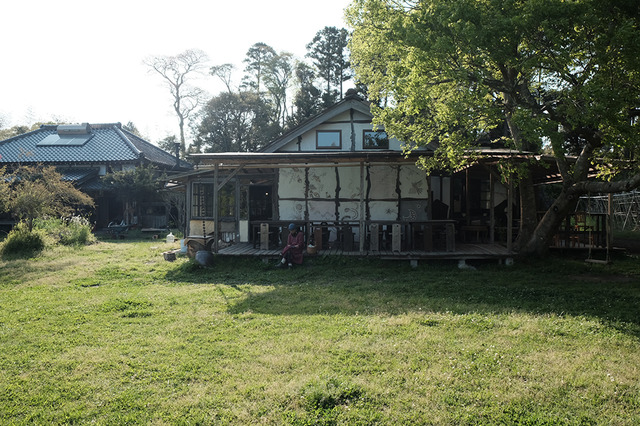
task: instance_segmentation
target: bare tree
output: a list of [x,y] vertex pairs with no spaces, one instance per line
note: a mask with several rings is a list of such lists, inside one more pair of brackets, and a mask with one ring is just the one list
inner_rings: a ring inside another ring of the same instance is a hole
[[232,73],[235,67],[231,64],[227,63],[220,65],[214,66],[210,68],[210,74],[219,78],[223,83],[227,89],[227,93],[233,93],[232,86],[231,88],[232,82]]
[[207,69],[206,62],[208,61],[208,57],[205,52],[197,49],[189,49],[184,52],[174,56],[160,56],[148,58],[144,62],[150,69],[150,71],[155,71],[163,78],[170,91],[173,98],[173,107],[179,121],[180,145],[180,151],[183,158],[186,153],[186,145],[184,131],[185,122],[195,110],[205,102],[205,92],[201,89],[189,84],[191,77],[205,73]]

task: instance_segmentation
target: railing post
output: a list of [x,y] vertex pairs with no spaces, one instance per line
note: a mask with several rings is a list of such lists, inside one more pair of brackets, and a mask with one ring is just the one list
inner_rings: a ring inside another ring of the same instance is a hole
[[372,251],[379,251],[380,246],[379,239],[379,231],[380,225],[376,223],[374,223],[370,225],[370,245],[369,249]]
[[260,226],[260,249],[263,250],[268,250],[269,248],[269,224],[267,223],[261,223]]
[[401,225],[395,222],[392,226],[392,251],[397,252],[401,251]]

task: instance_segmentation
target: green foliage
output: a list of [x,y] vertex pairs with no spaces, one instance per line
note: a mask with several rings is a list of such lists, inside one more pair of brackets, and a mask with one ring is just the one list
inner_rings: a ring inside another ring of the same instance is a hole
[[271,107],[259,96],[252,92],[229,93],[225,92],[211,99],[201,111],[201,120],[196,131],[196,144],[205,152],[254,152],[262,147],[278,134],[280,128],[272,119]]
[[8,257],[31,256],[41,251],[45,248],[45,243],[46,237],[44,232],[36,230],[30,230],[25,222],[20,222],[11,230],[2,244],[0,252],[3,256]]
[[[465,161],[464,152],[506,122],[510,132],[498,140],[519,151],[537,152],[546,140],[561,162],[569,154],[580,154],[586,145],[589,160],[604,156],[613,160],[627,157],[638,150],[640,143],[632,114],[636,114],[640,92],[640,62],[636,51],[640,34],[637,10],[624,2],[587,0],[567,2],[560,0],[495,0],[480,2],[473,0],[432,0],[401,2],[386,0],[357,0],[348,11],[348,20],[354,28],[351,45],[352,59],[358,80],[367,85],[372,99],[385,103],[386,108],[375,110],[376,119],[388,133],[400,139],[421,145],[437,142],[439,146],[433,167],[445,165],[455,168]],[[576,166],[571,179],[585,180],[586,170]]]
[[0,200],[0,207],[9,212],[20,221],[25,221],[29,230],[33,229],[33,223],[35,219],[47,216],[71,216],[78,208],[94,207],[94,202],[90,197],[74,187],[72,183],[64,180],[54,167],[32,166],[22,166],[10,174],[0,169],[0,189],[4,194]]
[[7,236],[1,250],[1,254],[5,256],[17,256],[32,255],[41,251],[46,247],[58,244],[69,246],[80,246],[94,243],[97,241],[94,235],[91,231],[91,225],[87,219],[76,216],[66,219],[57,219],[47,218],[34,220],[33,227],[30,231],[27,222],[19,222]]
[[70,246],[91,244],[97,241],[92,231],[92,227],[89,221],[85,218],[78,216],[74,216],[69,218],[57,219],[50,218],[38,220],[34,223],[34,229],[42,230],[57,243]]
[[[436,151],[418,162],[427,170],[459,169],[483,156],[482,148],[489,146],[509,148],[518,167],[501,165],[505,180],[520,179],[520,202],[522,214],[516,247],[521,254],[539,254],[546,251],[553,233],[565,216],[574,209],[579,195],[627,191],[640,185],[640,168],[636,160],[640,147],[637,125],[640,108],[640,62],[638,52],[640,37],[640,17],[635,6],[616,0],[486,0],[414,0],[403,2],[392,0],[355,0],[348,12],[348,21],[354,29],[350,46],[357,79],[368,87],[370,98],[384,108],[373,107],[374,124],[383,125],[388,135],[407,142],[406,151],[427,145]],[[543,145],[555,158],[553,164],[563,182],[562,191],[551,205],[552,211],[538,219],[533,190],[533,172],[548,160],[539,158]],[[594,167],[602,178],[615,182],[592,180]],[[519,162],[525,155],[529,162]]]
[[163,182],[156,167],[149,165],[147,166],[142,166],[131,169],[109,173],[102,178],[106,185],[108,185],[122,200],[142,202],[152,200],[157,197],[157,191],[163,188]]
[[324,27],[322,30],[318,31],[311,42],[306,46],[308,51],[306,56],[312,59],[318,75],[326,84],[326,90],[323,96],[324,106],[327,107],[336,102],[342,95],[342,83],[350,79],[351,75],[349,72],[350,66],[347,47],[349,38],[349,34],[347,30],[343,28],[331,27]]
[[274,49],[265,43],[259,42],[250,47],[243,62],[246,64],[245,70],[244,87],[256,93],[260,93],[264,82],[264,76],[269,65],[269,64],[277,55]]
[[42,123],[36,123],[31,126],[21,125],[17,125],[10,128],[3,129],[0,124],[0,140],[4,140],[38,129]]
[[311,67],[303,62],[298,62],[295,67],[295,72],[296,78],[299,84],[299,90],[294,94],[293,104],[295,108],[295,112],[290,118],[290,127],[300,124],[320,111],[321,107],[320,100],[321,91],[314,83],[315,76],[314,71]]

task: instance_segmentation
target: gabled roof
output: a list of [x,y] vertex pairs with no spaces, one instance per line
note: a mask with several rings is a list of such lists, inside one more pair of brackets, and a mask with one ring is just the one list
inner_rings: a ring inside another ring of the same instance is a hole
[[348,95],[342,100],[307,120],[300,125],[278,138],[262,149],[261,152],[275,152],[293,140],[295,140],[300,136],[321,124],[329,121],[333,118],[351,109],[358,111],[372,118],[373,116],[370,110],[370,103],[362,99],[356,94]]
[[[176,158],[172,155],[127,131],[122,129],[120,123],[96,124],[85,124],[79,125],[43,125],[38,129],[0,142],[0,164],[49,164],[54,165],[123,163],[136,164],[145,161],[162,168],[170,168],[176,165]],[[191,167],[189,163],[180,160],[178,169],[185,170]]]

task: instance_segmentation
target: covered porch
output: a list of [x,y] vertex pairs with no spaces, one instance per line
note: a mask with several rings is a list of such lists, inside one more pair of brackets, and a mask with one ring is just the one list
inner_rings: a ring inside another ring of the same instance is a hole
[[435,253],[453,254],[460,251],[460,244],[490,245],[499,242],[509,251],[513,236],[512,191],[501,184],[481,165],[475,171],[465,170],[455,175],[445,173],[428,175],[414,165],[419,154],[407,156],[399,152],[379,152],[318,152],[193,154],[192,158],[197,164],[195,170],[173,179],[187,187],[187,216],[186,243],[217,253],[229,252],[228,246],[251,246],[251,250],[274,251],[286,241],[286,226],[292,222],[298,224],[305,236],[306,243],[319,253],[340,253],[344,255],[393,255],[397,253],[424,253],[419,256],[435,257]]
[[[416,156],[406,156],[396,152],[288,152],[284,153],[228,153],[194,154],[197,165],[193,171],[173,179],[187,188],[187,225],[185,242],[193,255],[198,250],[206,250],[223,255],[276,257],[286,242],[288,224],[294,222],[301,230],[311,255],[374,256],[385,258],[446,259],[505,259],[514,256],[512,246],[518,227],[518,198],[512,187],[501,183],[489,160],[450,174],[427,174],[415,167]],[[553,243],[578,247],[603,246],[607,231],[602,218],[588,226],[581,226],[578,218],[570,218]]]

